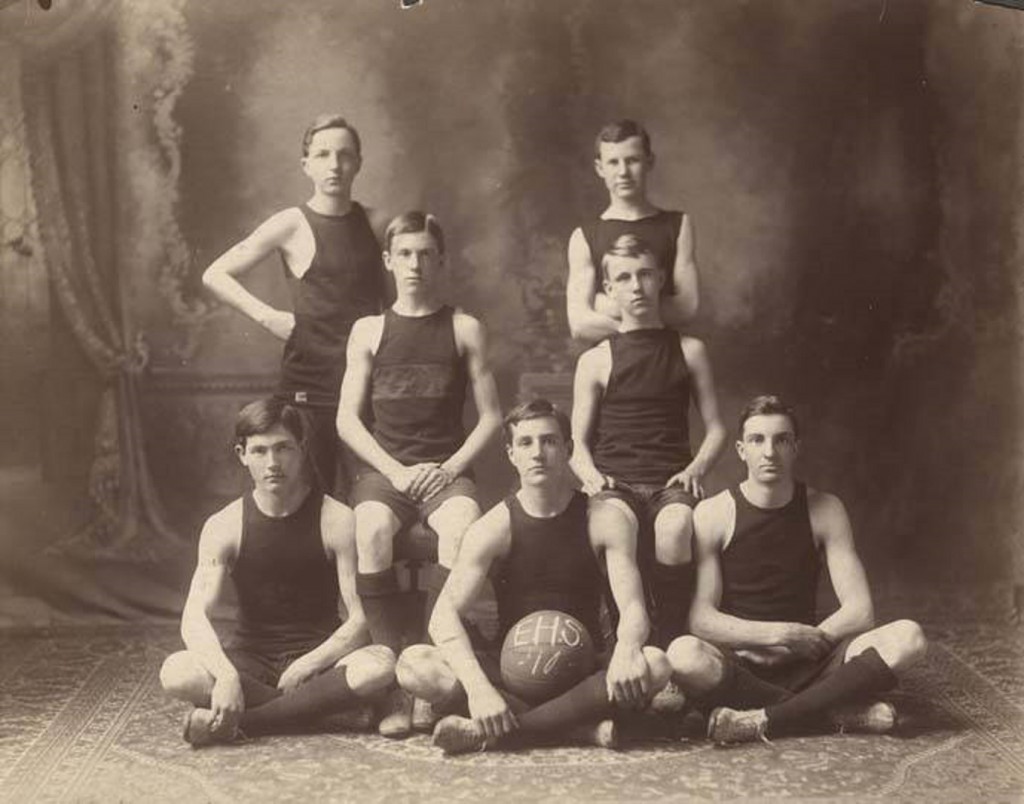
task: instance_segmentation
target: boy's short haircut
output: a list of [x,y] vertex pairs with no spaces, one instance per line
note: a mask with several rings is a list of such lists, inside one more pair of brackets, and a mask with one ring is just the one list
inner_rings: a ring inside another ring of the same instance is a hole
[[640,137],[644,151],[647,156],[653,155],[649,134],[643,126],[631,119],[623,119],[606,124],[601,128],[595,140],[595,158],[600,159],[601,153],[600,149],[602,143],[617,143],[633,137]]
[[739,419],[739,435],[742,440],[745,423],[749,418],[759,415],[783,415],[789,418],[793,428],[793,435],[799,439],[799,423],[793,408],[776,395],[767,394],[757,396],[750,400],[741,413]]
[[394,237],[401,234],[427,232],[434,240],[441,255],[445,254],[445,246],[443,230],[434,215],[415,210],[397,216],[387,226],[384,237],[384,250],[390,253],[392,242]]
[[[644,255],[655,256],[653,250],[645,239],[631,233],[626,233],[619,236],[602,256],[601,261],[601,266],[604,277],[609,279],[608,270],[609,257],[621,257],[637,259]],[[658,270],[662,270],[662,266],[655,260]]]
[[506,444],[511,445],[513,437],[513,427],[521,422],[541,418],[554,418],[558,424],[563,437],[567,443],[571,440],[571,425],[568,416],[551,402],[544,398],[536,398],[517,405],[505,415],[503,422],[503,428]]
[[302,140],[302,157],[308,157],[310,145],[315,134],[319,131],[336,128],[347,130],[355,143],[357,155],[361,156],[361,140],[357,131],[342,115],[335,113],[324,113],[315,118],[305,131]]
[[280,424],[292,434],[301,447],[305,449],[305,429],[302,415],[298,408],[281,398],[275,397],[266,397],[246,404],[237,414],[235,428],[235,444],[244,449],[248,437],[263,434]]

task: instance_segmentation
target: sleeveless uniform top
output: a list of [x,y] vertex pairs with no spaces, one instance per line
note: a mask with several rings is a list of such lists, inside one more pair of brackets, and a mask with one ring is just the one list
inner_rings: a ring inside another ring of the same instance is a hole
[[676,247],[684,212],[660,210],[653,215],[636,220],[608,219],[598,218],[582,226],[581,230],[589,248],[595,271],[595,294],[604,292],[601,262],[604,255],[620,235],[633,234],[645,241],[651,249],[665,274],[666,280],[661,291],[662,295],[675,295],[673,269],[676,257]]
[[338,610],[339,589],[335,564],[329,560],[323,546],[320,520],[323,495],[311,491],[298,509],[284,518],[270,517],[260,511],[250,492],[243,497],[243,520],[240,549],[231,572],[237,592],[239,612],[238,637],[245,642],[256,642],[268,649],[284,650],[292,646],[320,643],[340,625]]
[[385,293],[381,250],[362,205],[353,202],[351,210],[342,216],[321,215],[304,205],[299,208],[312,229],[315,245],[314,257],[307,271],[298,279],[289,273],[296,327],[284,347],[280,390],[287,393],[306,392],[312,401],[336,405],[342,377],[344,373],[347,338],[352,325],[360,317],[379,313]]
[[592,449],[595,464],[600,472],[628,484],[648,484],[663,485],[671,476],[684,468],[692,458],[689,442],[690,375],[683,354],[678,332],[665,328],[657,328],[615,333],[608,340],[612,362],[608,383],[598,409]]
[[382,336],[373,364],[371,383],[371,431],[378,443],[395,459],[406,464],[444,461],[457,451],[465,439],[462,421],[468,375],[463,356],[459,355],[455,339],[452,307],[444,306],[432,314],[420,317],[402,316],[391,309],[385,310]]
[[821,562],[813,537],[808,509],[806,485],[796,483],[792,500],[777,510],[759,508],[748,501],[738,485],[730,489],[736,508],[736,519],[733,537],[721,555],[722,591],[721,611],[748,620],[797,622],[812,625],[816,624],[816,595]]
[[590,543],[587,522],[587,497],[576,490],[565,510],[550,518],[535,518],[524,510],[515,494],[509,495],[504,501],[510,512],[511,547],[507,556],[498,564],[493,578],[499,617],[499,645],[512,626],[531,612],[550,609],[564,612],[578,619],[587,629],[598,652],[604,647],[599,615],[605,579]]

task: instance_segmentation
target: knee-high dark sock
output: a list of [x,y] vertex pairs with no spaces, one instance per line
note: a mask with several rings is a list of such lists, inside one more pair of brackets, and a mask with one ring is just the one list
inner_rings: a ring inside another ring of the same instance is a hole
[[358,698],[348,685],[346,667],[332,668],[312,678],[291,692],[279,696],[259,706],[244,711],[239,724],[242,731],[251,734],[263,734],[289,730],[313,723],[324,715],[339,711],[351,705]]
[[813,726],[821,723],[830,708],[859,698],[891,689],[898,681],[895,675],[874,648],[869,648],[811,686],[780,703],[767,706],[766,711],[770,730],[783,731],[805,726]]
[[394,567],[393,566],[381,572],[373,573],[359,573],[356,578],[357,592],[361,599],[367,620],[372,642],[390,647],[398,656],[404,646],[403,632],[404,628],[404,603]]
[[[431,616],[442,589],[451,571],[450,569],[437,563],[432,569],[426,588],[426,599],[424,615],[424,629],[428,628]],[[424,641],[430,641],[424,634]]]
[[718,686],[709,692],[697,698],[696,704],[702,709],[711,709],[718,706],[726,706],[736,709],[755,709],[782,702],[792,697],[792,693],[784,688],[763,680],[734,661],[728,661],[724,666],[724,675]]
[[584,722],[598,720],[608,716],[614,711],[614,704],[608,700],[606,685],[606,672],[602,670],[595,673],[558,697],[541,704],[518,716],[521,732],[538,735],[554,732]]
[[664,649],[677,637],[688,632],[688,615],[693,595],[695,574],[693,562],[676,565],[668,565],[653,561],[651,568],[651,590],[654,602],[656,623],[655,644]]

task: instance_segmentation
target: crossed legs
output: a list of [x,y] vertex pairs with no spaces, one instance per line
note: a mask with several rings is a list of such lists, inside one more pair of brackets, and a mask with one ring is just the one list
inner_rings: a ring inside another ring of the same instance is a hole
[[[346,709],[373,696],[391,684],[394,678],[395,656],[387,647],[372,645],[361,648],[342,658],[332,667],[286,693],[246,674],[240,673],[246,705],[237,725],[248,734],[273,733],[315,726],[323,717]],[[160,677],[162,688],[171,696],[190,703],[203,713],[209,705],[215,680],[191,651],[180,651],[168,657],[161,668]],[[229,724],[222,737],[229,740],[233,735],[233,724]]]
[[[510,739],[533,742],[549,740],[557,734],[610,747],[614,739],[607,729],[593,729],[597,724],[615,713],[615,704],[608,699],[604,670],[599,670],[559,696],[531,708],[506,692],[500,691],[518,717],[519,729]],[[417,697],[429,701],[439,713],[466,712],[466,697],[462,685],[437,648],[429,645],[415,645],[406,649],[400,657],[396,669],[396,677],[401,685]],[[487,744],[487,738],[467,718],[443,718],[435,732],[435,742],[450,753],[481,748]],[[663,650],[646,646],[643,650],[651,675],[651,696],[664,687],[671,675],[671,668]],[[446,741],[440,734],[447,722],[459,732],[456,742]]]
[[[668,656],[677,685],[708,707],[720,706],[729,708],[724,717],[713,715],[708,732],[718,740],[717,730],[729,736],[731,721],[742,722],[738,739],[750,739],[773,730],[778,733],[810,730],[828,723],[843,725],[842,712],[853,704],[868,705],[876,695],[896,686],[896,675],[923,657],[927,649],[927,642],[919,625],[911,620],[899,620],[859,635],[847,644],[841,663],[803,688],[793,691],[761,678],[714,646],[692,636],[679,637],[669,647]],[[889,706],[891,728],[894,712]]]

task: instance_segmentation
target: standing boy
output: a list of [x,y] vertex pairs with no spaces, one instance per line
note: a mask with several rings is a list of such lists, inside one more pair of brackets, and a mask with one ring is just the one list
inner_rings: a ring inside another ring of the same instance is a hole
[[689,215],[684,212],[658,209],[647,197],[647,178],[655,163],[648,131],[631,119],[607,124],[596,137],[594,169],[608,191],[609,204],[600,216],[573,231],[568,246],[569,275],[566,289],[568,322],[573,336],[591,342],[596,342],[618,331],[622,315],[621,308],[604,292],[601,258],[620,235],[633,234],[648,243],[666,276],[659,300],[662,319],[667,326],[678,328],[694,317],[699,303],[699,287],[693,224]]
[[[308,203],[278,212],[217,259],[204,271],[203,282],[217,297],[249,317],[284,342],[279,395],[301,409],[312,425],[308,448],[320,490],[344,499],[346,492],[334,425],[349,329],[357,318],[381,311],[386,293],[379,245],[373,230],[384,222],[352,199],[352,184],[361,167],[361,142],[357,132],[341,115],[329,114],[319,116],[307,129],[302,140],[302,168],[314,187]],[[292,293],[293,313],[273,308],[248,291],[238,279],[275,252],[281,256]]]

